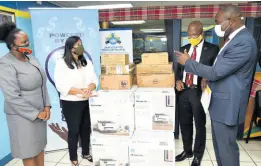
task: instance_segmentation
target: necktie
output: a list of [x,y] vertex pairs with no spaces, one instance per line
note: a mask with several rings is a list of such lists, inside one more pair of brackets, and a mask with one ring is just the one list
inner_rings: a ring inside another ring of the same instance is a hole
[[227,38],[224,40],[224,42],[223,46],[231,39]]
[[[187,73],[186,76],[186,85],[189,87],[193,85],[193,79],[194,75],[190,73]],[[196,49],[196,47],[194,47],[193,52],[191,56],[191,59],[195,61],[196,59],[197,54]]]

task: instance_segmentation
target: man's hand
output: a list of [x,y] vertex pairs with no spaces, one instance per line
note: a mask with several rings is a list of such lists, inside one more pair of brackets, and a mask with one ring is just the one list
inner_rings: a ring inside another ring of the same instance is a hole
[[176,81],[176,87],[177,91],[182,91],[184,89],[184,85],[182,81],[181,80],[177,80],[179,81]]
[[47,113],[45,111],[41,111],[38,115],[38,117],[36,118],[40,119],[45,120],[47,116]]
[[44,120],[46,121],[50,119],[50,116],[51,112],[50,111],[50,107],[45,107],[44,110],[45,113],[46,111],[46,118]]
[[180,65],[185,65],[186,61],[189,59],[190,59],[189,53],[188,55],[186,48],[184,51],[184,53],[179,52],[175,52],[176,56],[177,54],[177,59],[178,63],[182,64]]
[[68,140],[68,130],[67,129],[63,127],[61,128],[58,123],[55,124],[53,123],[48,125],[53,132],[54,132],[61,138],[67,142]]
[[207,82],[208,80],[204,78],[203,78],[201,82],[201,88],[203,92],[205,90],[207,86]]

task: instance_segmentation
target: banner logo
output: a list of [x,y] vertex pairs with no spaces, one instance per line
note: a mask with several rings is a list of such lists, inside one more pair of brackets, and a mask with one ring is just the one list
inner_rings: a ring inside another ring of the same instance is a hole
[[104,43],[109,44],[110,42],[111,45],[120,44],[121,44],[120,36],[119,38],[118,35],[114,33],[111,33],[111,35],[110,33],[106,39],[106,42]]

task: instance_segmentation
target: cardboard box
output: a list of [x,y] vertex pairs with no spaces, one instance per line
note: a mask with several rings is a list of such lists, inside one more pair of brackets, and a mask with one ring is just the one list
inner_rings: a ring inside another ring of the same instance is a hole
[[161,53],[146,53],[142,54],[142,64],[166,64],[170,63],[168,61],[168,54],[167,52],[163,52]]
[[143,132],[135,131],[130,144],[129,148],[129,152],[130,166],[175,166],[175,162],[174,157],[175,159],[175,154],[174,150],[175,148],[174,141],[173,137],[174,137],[172,132]]
[[94,166],[128,166],[129,164],[129,159],[128,150],[130,142],[130,139],[126,138],[118,137],[100,137],[92,136],[91,139],[92,152],[93,158],[93,162]]
[[130,75],[101,75],[100,78],[100,86],[102,90],[126,90],[131,89],[131,88],[133,84],[133,74],[128,74]]
[[176,103],[175,94],[174,88],[138,88],[135,93],[135,124],[136,130],[141,131],[167,131],[172,132],[174,131],[175,111],[175,107]]
[[128,65],[102,65],[101,70],[102,70],[102,74],[113,75],[120,75],[133,73],[135,69],[135,65],[134,64],[130,64]]
[[170,74],[137,74],[137,85],[140,87],[175,87],[175,80],[174,73]]
[[136,73],[139,74],[169,74],[173,73],[173,64],[171,61],[170,63],[161,65],[149,65],[143,64],[141,63],[136,66]]
[[101,90],[97,92],[97,97],[91,97],[89,100],[90,111],[91,121],[92,135],[97,136],[124,136],[129,137],[133,134],[134,128],[134,93],[137,88],[136,86],[133,86],[131,90],[115,90],[109,91]]
[[129,63],[129,55],[127,54],[102,54],[101,57],[101,64],[104,65],[128,65]]

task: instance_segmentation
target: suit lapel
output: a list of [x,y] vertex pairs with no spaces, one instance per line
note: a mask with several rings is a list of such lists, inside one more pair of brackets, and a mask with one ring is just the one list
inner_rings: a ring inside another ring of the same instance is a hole
[[221,54],[225,52],[223,51],[225,51],[227,47],[231,46],[234,40],[236,40],[237,37],[243,33],[248,31],[245,27],[244,29],[237,33],[235,37],[231,40],[229,42],[223,49],[221,52],[220,51],[217,57]]
[[[191,47],[191,44],[190,44],[186,47],[185,48],[187,51],[188,53]],[[182,66],[181,74],[183,75],[184,69],[184,65],[180,65]],[[180,51],[183,52],[184,52],[184,50]]]
[[204,60],[207,54],[206,53],[206,52],[208,49],[206,42],[207,41],[204,41],[201,53],[200,58],[200,59],[199,63],[203,63]]

